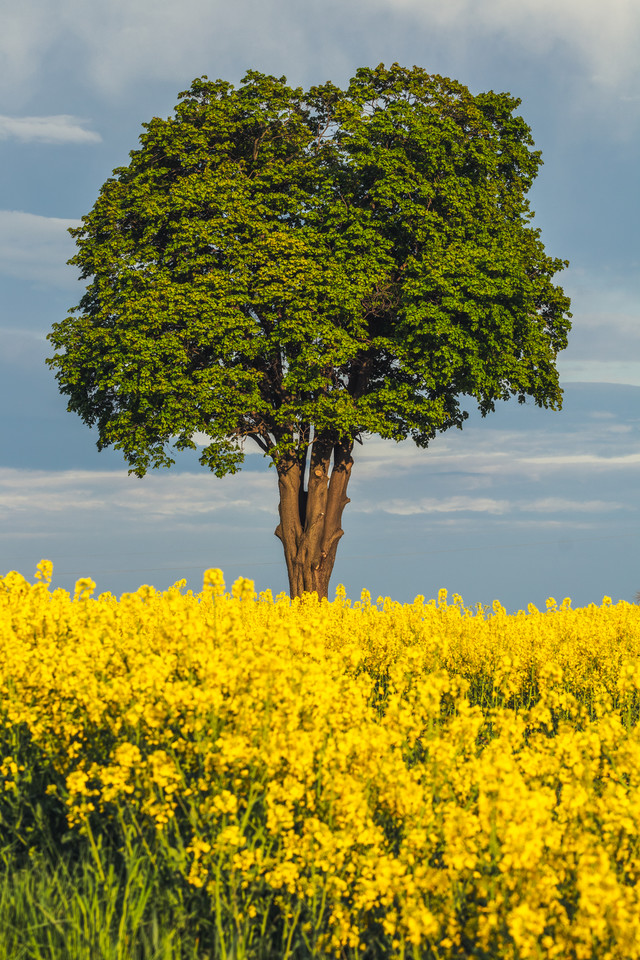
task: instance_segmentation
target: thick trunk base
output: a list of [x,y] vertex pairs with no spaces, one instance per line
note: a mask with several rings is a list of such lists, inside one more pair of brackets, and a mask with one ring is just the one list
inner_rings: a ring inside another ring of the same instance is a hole
[[[293,458],[277,464],[280,499],[280,522],[275,532],[283,544],[289,580],[291,597],[298,597],[307,592],[316,592],[320,599],[327,597],[330,577],[333,569],[338,543],[343,534],[341,527],[342,512],[349,501],[346,492],[353,463],[351,455],[354,441],[333,442],[318,436],[312,444],[309,467],[308,490],[304,489],[305,463]],[[333,457],[333,467],[329,476],[329,468]]]

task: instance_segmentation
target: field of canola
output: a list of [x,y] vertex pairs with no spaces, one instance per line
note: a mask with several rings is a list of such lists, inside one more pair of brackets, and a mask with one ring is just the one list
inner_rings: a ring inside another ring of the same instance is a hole
[[126,849],[135,836],[164,871],[165,883],[198,898],[205,958],[456,958],[634,960],[640,952],[640,607],[623,602],[572,610],[569,601],[508,616],[503,608],[468,610],[458,596],[403,605],[384,598],[349,601],[339,587],[334,602],[255,595],[252,581],[239,579],[228,594],[220,570],[206,571],[201,594],[184,593],[184,582],[163,593],[144,585],[135,594],[93,596],[93,581],[78,580],[74,597],[50,587],[51,563],[42,561],[33,585],[14,571],[0,579],[0,683],[1,697],[0,829],[3,842],[36,848],[50,827],[64,849]]

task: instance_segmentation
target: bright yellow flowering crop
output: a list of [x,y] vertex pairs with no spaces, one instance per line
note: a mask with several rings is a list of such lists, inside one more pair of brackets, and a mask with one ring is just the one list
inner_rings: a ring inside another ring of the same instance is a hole
[[255,595],[252,581],[239,579],[228,594],[220,571],[206,571],[201,595],[183,594],[184,582],[161,594],[146,585],[131,595],[92,597],[93,581],[78,580],[74,596],[50,588],[51,564],[42,561],[34,585],[13,571],[0,580],[0,690],[2,695],[0,790],[6,809],[34,787],[65,808],[70,830],[92,837],[107,828],[125,841],[130,830],[146,838],[150,856],[164,856],[176,880],[208,892],[217,916],[246,943],[253,928],[278,919],[282,956],[294,956],[294,944],[305,943],[309,955],[392,957],[634,960],[640,948],[640,608],[623,602],[572,610],[569,601],[508,616],[498,603],[491,611],[465,609],[459,597],[404,605],[364,595],[353,605],[339,588],[334,602]]

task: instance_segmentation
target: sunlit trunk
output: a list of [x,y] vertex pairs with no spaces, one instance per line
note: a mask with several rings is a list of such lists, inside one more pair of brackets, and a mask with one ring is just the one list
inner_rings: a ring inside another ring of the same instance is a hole
[[346,491],[353,462],[352,455],[353,441],[331,442],[320,434],[311,445],[307,488],[304,487],[304,464],[293,458],[277,463],[280,500],[279,506],[280,522],[275,532],[283,544],[289,580],[291,598],[300,596],[305,592],[316,592],[319,598],[327,597],[329,583],[335,560],[338,543],[343,534],[341,527],[342,512],[349,501]]

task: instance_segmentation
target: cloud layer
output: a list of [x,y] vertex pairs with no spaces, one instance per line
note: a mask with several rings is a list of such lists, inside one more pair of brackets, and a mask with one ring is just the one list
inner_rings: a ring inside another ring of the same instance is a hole
[[[567,390],[566,409],[561,415],[508,403],[490,418],[471,417],[463,431],[450,431],[425,450],[368,437],[357,449],[334,580],[345,583],[352,597],[364,587],[405,599],[446,586],[462,593],[469,602],[498,598],[514,607],[541,602],[550,594],[572,595],[577,602],[596,601],[623,588],[629,599],[638,587],[631,555],[640,530],[636,480],[640,463],[640,421],[637,389],[581,385]],[[76,576],[92,575],[101,588],[121,593],[147,581],[162,586],[184,575],[195,590],[206,566],[220,566],[232,576],[242,574],[278,591],[287,588],[281,546],[273,534],[277,521],[277,486],[275,472],[252,456],[242,473],[219,480],[204,471],[157,471],[140,480],[119,468],[97,469],[17,469],[6,458],[0,472],[0,571],[14,567],[27,574],[41,558],[51,558],[66,589]]]
[[78,272],[65,264],[75,251],[74,243],[68,232],[68,228],[78,226],[80,221],[60,218],[46,217],[21,211],[0,210],[0,273],[39,283],[52,284],[57,287],[75,286]]
[[15,139],[21,142],[38,142],[54,144],[78,144],[99,143],[102,139],[98,133],[84,129],[85,121],[70,115],[60,114],[61,115],[14,117],[0,115],[0,140],[7,139]]
[[640,7],[635,0],[611,0],[606,5],[597,0],[518,0],[517,4],[509,0],[450,0],[446,4],[436,0],[378,0],[383,4],[400,11],[410,11],[424,23],[434,23],[458,35],[475,36],[492,34],[509,38],[511,43],[538,56],[552,53],[560,57],[571,55],[580,59],[592,80],[611,88],[622,87],[632,76],[637,75],[638,63],[637,53],[640,34]]
[[16,522],[18,515],[22,514],[21,525],[28,528],[37,503],[37,513],[53,515],[72,512],[77,516],[84,513],[111,515],[118,520],[144,527],[168,519],[189,522],[235,511],[262,512],[273,513],[276,494],[273,476],[247,472],[239,479],[229,478],[219,481],[204,473],[168,473],[152,474],[142,481],[128,475],[127,471],[62,470],[57,472],[20,470],[0,467],[0,517],[3,523]]
[[7,11],[0,46],[6,57],[7,77],[15,88],[36,76],[60,43],[103,92],[120,93],[136,80],[165,80],[198,70],[196,64],[217,64],[217,74],[228,72],[231,64],[276,64],[303,77],[320,69],[332,73],[349,62],[353,36],[357,34],[362,44],[368,33],[374,57],[383,25],[387,35],[424,29],[426,39],[458,49],[476,46],[478,37],[508,39],[510,48],[531,55],[576,60],[589,79],[631,99],[640,92],[628,83],[638,76],[637,51],[640,39],[640,8],[634,0],[611,0],[605,5],[595,0],[448,0],[311,0],[303,5],[293,0],[239,0],[234,4],[201,0],[185,0],[179,5],[165,0],[62,0],[26,0]]

